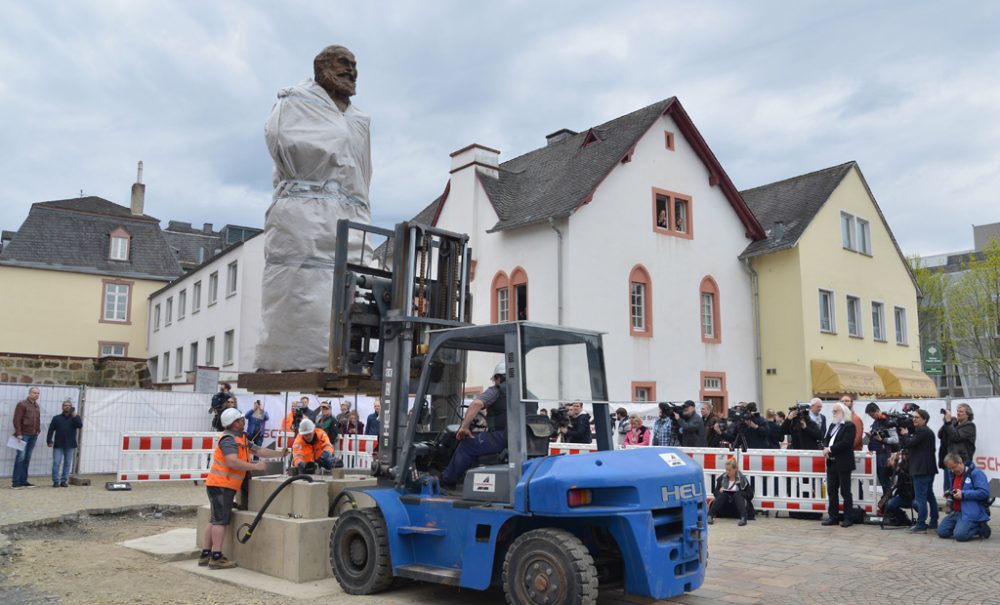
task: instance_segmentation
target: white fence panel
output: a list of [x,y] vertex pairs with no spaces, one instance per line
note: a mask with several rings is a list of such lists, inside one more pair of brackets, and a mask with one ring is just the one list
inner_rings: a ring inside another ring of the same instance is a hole
[[37,387],[40,391],[39,403],[40,411],[41,431],[35,445],[29,467],[29,475],[34,476],[41,475],[50,476],[52,464],[52,451],[46,445],[46,435],[51,419],[61,413],[62,402],[67,398],[72,399],[75,407],[79,408],[81,387],[15,384],[3,383],[0,386],[0,428],[0,467],[0,476],[9,478],[12,474],[16,451],[6,446],[7,439],[13,434],[13,418],[15,407],[19,401],[26,399],[30,387]]
[[199,393],[146,390],[87,388],[86,393],[84,421],[79,473],[117,473],[123,434],[147,432],[197,432],[210,430],[211,418],[209,414],[210,396]]

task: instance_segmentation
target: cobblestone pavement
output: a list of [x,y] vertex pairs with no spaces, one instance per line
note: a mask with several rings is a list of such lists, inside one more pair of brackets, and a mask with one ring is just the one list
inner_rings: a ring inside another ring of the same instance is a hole
[[179,506],[201,505],[207,503],[204,487],[189,481],[179,482],[162,482],[132,483],[132,491],[107,491],[104,486],[106,482],[116,479],[111,475],[90,475],[91,486],[77,486],[71,485],[67,488],[52,488],[49,476],[30,477],[29,481],[39,487],[14,490],[6,482],[0,489],[0,532],[6,526],[50,521],[66,515],[71,515],[88,510],[106,511],[110,509],[146,505]]

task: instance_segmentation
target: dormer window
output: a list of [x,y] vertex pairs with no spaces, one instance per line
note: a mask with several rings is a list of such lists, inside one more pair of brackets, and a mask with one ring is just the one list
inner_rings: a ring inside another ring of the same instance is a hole
[[109,256],[110,260],[125,261],[129,260],[130,236],[123,228],[119,228],[111,233],[110,242]]

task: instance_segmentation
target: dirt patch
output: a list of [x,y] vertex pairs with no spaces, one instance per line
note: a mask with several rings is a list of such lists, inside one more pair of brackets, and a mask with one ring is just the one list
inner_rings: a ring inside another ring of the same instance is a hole
[[92,517],[42,527],[22,528],[8,534],[13,543],[10,554],[0,557],[0,604],[118,605],[157,604],[195,605],[239,603],[249,605],[263,605],[274,602],[275,595],[219,583],[180,570],[146,555],[117,545],[121,541],[158,534],[175,528],[192,527],[196,524],[195,514],[154,513],[150,512]]

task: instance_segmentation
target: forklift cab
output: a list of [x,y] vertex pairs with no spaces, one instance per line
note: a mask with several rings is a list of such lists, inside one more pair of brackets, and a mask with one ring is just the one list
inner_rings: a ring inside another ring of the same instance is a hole
[[[477,367],[491,367],[502,358],[506,367],[506,450],[500,454],[482,457],[466,474],[462,488],[462,499],[513,505],[514,489],[530,459],[548,456],[548,446],[555,429],[549,418],[537,413],[540,406],[557,406],[576,401],[592,402],[598,450],[613,450],[601,333],[526,322],[511,322],[493,325],[461,327],[430,331],[427,350],[416,389],[413,407],[406,415],[406,425],[393,478],[397,487],[415,490],[426,474],[416,468],[417,455],[425,452],[426,435],[419,430],[422,418],[426,418],[432,399],[462,402],[466,369],[470,357],[476,356]],[[463,416],[461,405],[452,405],[448,433],[453,433]],[[473,377],[487,383],[491,377]]]

